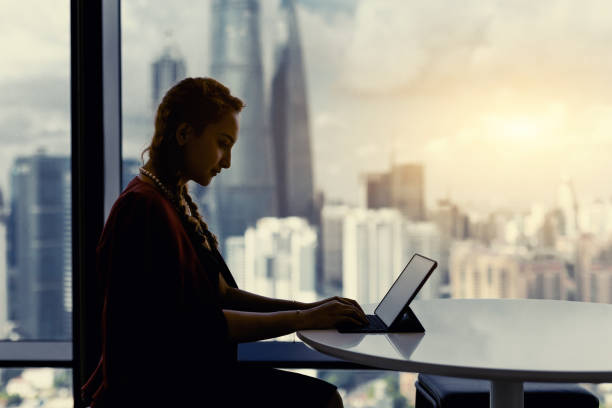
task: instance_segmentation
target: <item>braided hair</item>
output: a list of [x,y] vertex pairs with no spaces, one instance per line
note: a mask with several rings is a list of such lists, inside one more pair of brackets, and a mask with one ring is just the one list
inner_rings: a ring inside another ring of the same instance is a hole
[[227,87],[212,78],[186,78],[175,85],[166,93],[157,109],[155,120],[155,131],[150,145],[142,152],[141,160],[148,151],[152,166],[159,179],[174,192],[175,196],[174,202],[185,227],[193,242],[199,246],[210,249],[219,245],[217,238],[209,229],[188,191],[186,186],[179,186],[178,182],[181,174],[183,163],[183,152],[176,139],[175,135],[178,128],[181,124],[186,123],[198,134],[204,131],[205,127],[220,120],[223,115],[232,112],[239,113],[245,105],[240,99],[232,95]]
[[200,236],[203,238],[201,243],[205,248],[210,250],[213,245],[217,248],[219,244],[217,238],[209,229],[207,224],[199,212],[196,204],[188,192],[186,185],[181,188],[181,189],[179,205],[183,207],[186,202],[190,215],[187,214],[187,208],[182,208],[182,214],[187,215],[186,219],[187,222],[192,229],[196,236]]

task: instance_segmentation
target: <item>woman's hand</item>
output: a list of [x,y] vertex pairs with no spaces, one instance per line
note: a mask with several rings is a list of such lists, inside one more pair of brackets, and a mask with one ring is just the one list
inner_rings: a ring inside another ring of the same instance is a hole
[[361,313],[365,319],[365,314],[360,305],[355,300],[341,297],[337,296],[333,296],[323,300],[315,302],[305,304],[305,309],[308,309],[322,305],[329,302],[338,301],[347,304],[355,306]]
[[354,300],[343,298],[330,298],[323,301],[313,303],[317,305],[306,310],[301,311],[302,319],[299,325],[299,330],[308,329],[326,329],[333,328],[343,324],[353,324],[359,326],[369,323],[363,311]]

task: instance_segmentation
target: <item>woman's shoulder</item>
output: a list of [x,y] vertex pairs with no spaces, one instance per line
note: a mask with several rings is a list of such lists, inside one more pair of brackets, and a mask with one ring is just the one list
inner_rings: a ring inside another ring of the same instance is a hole
[[143,181],[137,175],[126,187],[117,199],[114,204],[109,215],[109,218],[123,214],[135,212],[141,215],[147,215],[171,217],[175,216],[175,211],[169,200],[155,187]]

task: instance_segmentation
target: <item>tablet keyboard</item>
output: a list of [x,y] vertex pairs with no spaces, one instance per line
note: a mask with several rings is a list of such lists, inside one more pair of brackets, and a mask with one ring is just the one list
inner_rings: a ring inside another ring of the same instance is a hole
[[367,315],[366,317],[368,318],[369,324],[365,326],[347,325],[342,325],[337,328],[339,332],[344,333],[384,333],[388,331],[387,327],[378,316],[374,315]]

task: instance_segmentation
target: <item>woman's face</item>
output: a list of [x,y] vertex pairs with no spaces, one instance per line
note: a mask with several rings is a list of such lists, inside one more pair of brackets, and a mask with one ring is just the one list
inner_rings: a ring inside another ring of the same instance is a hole
[[219,173],[224,168],[229,168],[231,164],[231,150],[237,140],[239,127],[237,113],[229,112],[221,117],[218,122],[207,125],[201,134],[195,134],[191,128],[180,126],[176,135],[179,145],[183,146],[184,160],[183,176],[181,182],[192,180],[203,186],[209,185],[213,177]]

